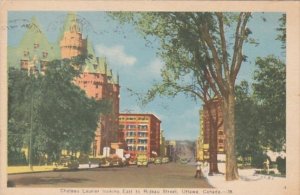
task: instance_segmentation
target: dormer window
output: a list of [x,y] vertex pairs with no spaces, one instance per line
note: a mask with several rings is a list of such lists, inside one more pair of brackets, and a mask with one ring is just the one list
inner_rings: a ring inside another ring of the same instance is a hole
[[43,52],[43,56],[45,59],[48,55],[48,52]]
[[34,49],[38,48],[39,46],[39,44],[38,43],[34,43]]
[[30,56],[29,55],[29,51],[24,51],[24,57]]

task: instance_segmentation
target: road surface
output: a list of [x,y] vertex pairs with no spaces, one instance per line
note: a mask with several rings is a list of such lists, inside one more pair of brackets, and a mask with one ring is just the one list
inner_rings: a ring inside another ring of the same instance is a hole
[[116,188],[210,188],[210,186],[205,179],[194,178],[195,170],[195,166],[172,163],[157,165],[151,164],[147,167],[139,167],[133,166],[118,168],[120,167],[108,168],[95,168],[71,171],[44,172],[36,173],[22,174],[8,175],[9,182],[17,187],[56,187],[60,188],[65,187],[82,187],[89,188],[87,187]]

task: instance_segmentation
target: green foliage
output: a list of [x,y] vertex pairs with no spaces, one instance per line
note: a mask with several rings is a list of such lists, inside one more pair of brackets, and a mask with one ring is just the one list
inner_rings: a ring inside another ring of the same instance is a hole
[[277,164],[277,168],[279,172],[283,175],[287,174],[286,173],[286,158],[277,157],[276,162]]
[[[209,84],[207,76],[211,70],[217,70],[213,67],[208,71],[208,66],[215,66],[213,63],[216,57],[212,55],[212,50],[216,49],[219,59],[225,64],[228,59],[221,58],[222,54],[221,36],[229,32],[228,28],[236,25],[239,19],[239,13],[223,13],[201,12],[138,12],[134,13],[120,12],[115,12],[110,14],[111,17],[118,20],[121,24],[128,23],[133,24],[141,35],[150,43],[154,40],[159,40],[160,46],[158,50],[158,54],[165,64],[161,72],[162,82],[156,83],[148,91],[142,100],[142,103],[145,104],[151,101],[157,96],[169,96],[173,97],[180,93],[182,93],[195,99],[209,99],[213,97],[215,93],[208,94],[209,85],[215,85],[217,82],[210,78],[211,83]],[[220,32],[219,25],[220,20],[224,23],[224,28],[227,32]],[[226,40],[228,45],[232,45],[237,37],[233,34],[234,38]],[[208,47],[206,42],[213,41],[214,49]],[[249,39],[247,34],[243,34],[245,40]],[[224,51],[229,56],[228,51]],[[207,30],[208,35],[204,33]],[[209,40],[205,39],[209,36]],[[219,76],[225,76],[224,74]],[[216,86],[214,89],[217,90]]]
[[253,162],[251,163],[255,166],[259,166],[265,157],[263,153],[266,149],[270,149],[274,151],[280,151],[285,150],[286,136],[286,130],[285,126],[286,122],[286,85],[285,64],[280,60],[273,56],[268,56],[264,58],[258,58],[256,62],[258,67],[254,74],[253,92],[250,93],[249,84],[245,81],[241,82],[241,84],[236,87],[236,125],[237,131],[236,142],[237,154],[243,158],[251,155]]
[[266,159],[267,159],[267,155],[266,155],[261,151],[256,151],[252,154],[252,158],[251,165],[254,167],[259,168],[263,168],[264,166],[264,164],[263,164]]
[[258,68],[254,75],[254,95],[258,102],[258,106],[260,107],[259,117],[260,121],[260,128],[262,132],[260,136],[262,137],[262,144],[266,147],[270,148],[275,151],[282,151],[283,148],[286,142],[286,70],[285,63],[273,56],[268,56],[264,58],[258,58],[256,62]]
[[227,138],[227,154],[228,160],[226,166],[226,179],[231,180],[237,179],[237,168],[235,156],[235,147],[233,144],[235,140],[234,107],[235,94],[234,89],[236,78],[241,66],[242,62],[246,60],[246,56],[242,52],[243,44],[247,41],[251,43],[250,37],[251,31],[246,25],[252,14],[247,12],[235,13],[209,12],[144,12],[142,13],[111,13],[112,17],[117,19],[123,23],[127,22],[132,23],[144,38],[150,42],[154,39],[158,40],[160,44],[158,54],[164,62],[164,66],[161,72],[162,82],[154,84],[145,96],[144,101],[146,103],[153,100],[157,95],[172,96],[182,93],[195,99],[200,99],[205,103],[216,95],[224,100],[223,113],[223,117],[227,119],[224,124],[225,130],[229,136]]
[[[257,58],[256,62],[257,68],[254,74],[253,93],[249,93],[249,89],[248,84],[242,82],[240,86],[237,87],[237,102],[236,110],[237,114],[236,120],[237,128],[237,151],[239,156],[243,157],[246,155],[251,156],[253,166],[260,167],[266,157],[264,152],[267,148],[276,151],[280,151],[285,150],[286,137],[285,135],[286,131],[285,127],[286,119],[286,76],[285,63],[273,56],[268,56],[264,58]],[[279,20],[280,24],[277,30],[279,33],[276,39],[282,41],[282,48],[286,49],[286,16],[284,13]]]
[[11,156],[16,152],[20,154],[21,149],[25,146],[29,146],[29,141],[31,136],[34,162],[41,162],[46,153],[51,161],[58,160],[62,148],[73,152],[82,151],[87,153],[94,138],[94,133],[97,127],[100,113],[107,113],[111,108],[110,103],[106,100],[98,101],[88,98],[82,90],[74,84],[74,80],[79,74],[80,66],[81,62],[80,59],[75,58],[71,60],[55,60],[48,63],[47,69],[45,75],[36,74],[32,74],[28,76],[27,72],[10,68],[8,86],[9,86],[8,137],[8,155],[10,164],[14,161]]
[[260,137],[260,127],[258,121],[260,121],[259,115],[260,111],[258,106],[250,93],[249,85],[246,81],[242,81],[240,85],[236,86],[236,143],[236,147],[238,156],[241,156],[243,160],[248,157],[253,157],[253,153],[254,154],[258,152],[262,152],[261,142]]
[[279,20],[279,28],[277,28],[277,30],[279,33],[276,39],[276,40],[280,40],[282,43],[282,48],[285,49],[286,47],[286,14],[283,14],[281,18]]

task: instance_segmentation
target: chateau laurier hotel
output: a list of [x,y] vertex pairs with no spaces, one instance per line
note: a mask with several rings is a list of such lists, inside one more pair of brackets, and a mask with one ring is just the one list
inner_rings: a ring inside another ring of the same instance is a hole
[[56,59],[69,59],[79,55],[86,54],[93,57],[90,59],[85,61],[80,77],[76,78],[75,82],[81,89],[85,91],[87,96],[97,99],[110,99],[112,102],[112,110],[111,114],[100,117],[98,127],[95,134],[95,139],[92,145],[92,155],[97,156],[101,155],[104,147],[110,147],[112,143],[118,142],[118,133],[117,133],[119,125],[118,121],[119,109],[119,93],[120,89],[118,76],[113,75],[113,71],[109,68],[105,58],[96,57],[95,52],[91,43],[87,38],[83,38],[83,35],[75,13],[69,13],[66,18],[64,23],[63,30],[60,35],[58,43],[50,43],[44,33],[39,29],[41,29],[35,18],[32,18],[30,25],[23,37],[19,45],[13,48],[8,48],[8,60],[9,66],[13,66],[29,72],[39,72],[43,74],[49,61]]

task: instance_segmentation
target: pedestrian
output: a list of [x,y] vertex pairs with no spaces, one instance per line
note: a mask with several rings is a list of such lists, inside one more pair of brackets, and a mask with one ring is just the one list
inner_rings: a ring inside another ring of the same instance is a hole
[[194,177],[197,178],[199,176],[200,179],[202,177],[201,162],[198,160],[200,159],[197,159],[196,166],[196,173]]
[[267,157],[266,160],[264,162],[264,169],[265,169],[267,174],[269,174],[269,165],[270,163]]
[[89,168],[91,168],[91,161],[89,160],[88,164],[89,162]]
[[202,168],[203,170],[203,176],[206,177],[208,176],[209,169],[207,161],[205,160]]

